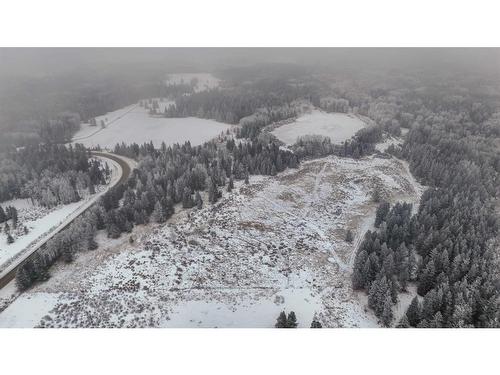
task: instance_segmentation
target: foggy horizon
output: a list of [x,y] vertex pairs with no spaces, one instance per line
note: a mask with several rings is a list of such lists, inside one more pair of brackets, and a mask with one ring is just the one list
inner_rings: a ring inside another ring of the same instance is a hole
[[291,48],[268,47],[264,48],[222,48],[218,47],[190,48],[168,48],[105,48],[49,48],[0,48],[0,77],[26,76],[41,77],[69,73],[80,70],[104,70],[116,68],[146,68],[153,67],[173,72],[184,72],[215,71],[235,67],[242,67],[260,64],[292,64],[306,67],[361,70],[373,68],[382,69],[443,69],[450,68],[500,76],[500,51],[495,48],[412,48],[405,47],[383,48],[374,47],[336,48],[295,47]]

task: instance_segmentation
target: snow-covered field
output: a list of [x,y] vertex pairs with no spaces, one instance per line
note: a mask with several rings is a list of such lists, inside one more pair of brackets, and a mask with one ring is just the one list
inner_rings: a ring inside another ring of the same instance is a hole
[[[18,220],[19,224],[17,229],[11,229],[11,234],[15,240],[12,244],[7,244],[7,236],[2,230],[0,233],[0,272],[10,265],[16,257],[34,247],[52,233],[54,229],[76,216],[103,193],[106,191],[109,184],[113,184],[120,176],[121,169],[117,163],[109,159],[102,159],[103,162],[107,162],[111,171],[111,175],[108,185],[102,185],[96,186],[96,194],[90,195],[85,191],[78,192],[83,199],[77,202],[65,205],[60,205],[51,209],[49,209],[33,203],[30,199],[18,199],[0,203],[3,207],[10,206],[16,207],[18,211]],[[24,234],[24,226],[28,228],[28,233]],[[11,220],[8,224],[12,227]]]
[[[100,249],[80,254],[73,264],[58,264],[51,272],[51,279],[22,294],[0,314],[0,326],[105,327],[272,327],[280,311],[295,311],[300,327],[309,327],[314,315],[325,327],[376,327],[378,321],[366,306],[366,299],[351,290],[350,276],[354,251],[364,232],[373,225],[376,204],[370,201],[370,193],[376,185],[383,186],[383,194],[390,200],[418,201],[423,189],[409,174],[406,164],[399,160],[373,157],[356,160],[330,157],[302,163],[299,169],[286,171],[274,177],[252,177],[248,186],[238,182],[232,193],[224,192],[223,198],[215,205],[205,205],[203,209],[184,210],[176,214],[167,224],[135,227],[133,234],[136,243],[130,245],[128,235],[112,241],[99,234]],[[353,245],[343,241],[348,228],[356,234]],[[41,310],[46,316],[39,322]]]
[[167,85],[178,84],[189,84],[194,79],[198,80],[195,89],[196,92],[212,89],[218,87],[220,83],[220,80],[209,73],[173,73],[167,75],[166,83]]
[[286,124],[275,129],[271,132],[279,139],[286,144],[294,144],[298,138],[307,135],[318,135],[330,137],[332,143],[340,143],[352,137],[355,133],[366,125],[361,119],[352,114],[334,113],[329,113],[318,110],[313,111],[300,116],[294,122]]
[[[118,143],[124,142],[128,144],[135,142],[139,144],[152,141],[155,146],[159,147],[163,141],[168,145],[175,143],[183,143],[189,140],[192,145],[199,145],[217,136],[232,126],[212,120],[191,117],[185,118],[169,118],[150,116],[147,109],[135,104],[107,114],[97,118],[97,126],[92,126],[83,123],[81,129],[74,137],[73,142],[83,144],[88,147],[98,146],[111,149]],[[107,120],[104,130],[99,124],[101,117]]]

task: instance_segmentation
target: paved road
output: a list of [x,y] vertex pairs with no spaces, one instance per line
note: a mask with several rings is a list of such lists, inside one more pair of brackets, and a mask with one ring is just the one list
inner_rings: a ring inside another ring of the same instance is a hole
[[[97,195],[91,200],[87,202],[74,212],[64,221],[48,235],[35,244],[32,249],[21,256],[17,259],[0,273],[0,289],[9,283],[14,277],[19,266],[26,260],[32,256],[48,242],[53,236],[67,227],[78,217],[97,202],[104,192]],[[133,160],[109,153],[105,152],[96,152],[92,151],[92,154],[101,158],[107,158],[117,163],[120,167],[120,178],[112,182],[110,187],[117,186],[126,182],[132,170],[136,165]]]

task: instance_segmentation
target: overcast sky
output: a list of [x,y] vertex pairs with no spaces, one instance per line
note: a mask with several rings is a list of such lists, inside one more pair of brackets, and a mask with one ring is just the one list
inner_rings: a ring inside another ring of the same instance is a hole
[[164,68],[166,72],[173,70],[210,71],[230,66],[260,63],[295,63],[303,65],[314,65],[346,67],[358,66],[365,69],[372,67],[404,68],[409,66],[418,68],[451,67],[457,66],[477,71],[500,73],[500,49],[462,48],[441,48],[437,49],[415,48],[395,48],[391,49],[367,48],[200,48],[24,48],[0,48],[0,75],[12,77],[18,75],[37,76],[69,72],[76,69],[108,69],[125,65]]

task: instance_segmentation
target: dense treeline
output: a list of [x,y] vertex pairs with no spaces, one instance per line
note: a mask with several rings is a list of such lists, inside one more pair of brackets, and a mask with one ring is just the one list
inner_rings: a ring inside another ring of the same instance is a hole
[[[175,104],[166,109],[165,116],[170,117],[182,117],[193,116],[212,119],[227,123],[236,124],[245,117],[254,115],[259,109],[261,114],[254,119],[256,123],[267,125],[272,122],[295,116],[295,112],[286,107],[296,99],[306,99],[317,104],[319,99],[315,92],[314,86],[308,85],[293,85],[283,80],[270,80],[268,81],[261,81],[228,89],[216,89],[194,93],[188,96],[183,95],[176,98]],[[240,135],[247,138],[246,134]]]
[[[405,101],[395,101],[389,106],[383,106],[383,96],[377,99],[377,109],[389,117],[390,110],[397,121],[411,127],[400,155],[410,161],[411,171],[431,188],[424,193],[417,214],[411,217],[406,211],[395,215],[399,209],[393,208],[389,211],[386,205],[379,207],[375,224],[381,227],[377,232],[367,234],[357,253],[353,276],[353,286],[369,292],[369,304],[385,325],[392,323],[391,305],[397,300],[397,292],[404,290],[407,281],[416,281],[418,297],[415,297],[398,326],[439,327],[496,327],[500,326],[498,263],[493,241],[498,235],[498,221],[494,209],[494,200],[498,195],[500,159],[495,143],[489,137],[497,133],[500,124],[491,104],[483,97],[476,98],[471,94],[463,95],[467,90],[462,88],[459,95],[451,95],[452,88],[444,85],[404,94]],[[393,122],[387,119],[386,126]],[[397,230],[391,229],[397,223]]]
[[41,126],[39,132],[41,140],[46,143],[65,143],[70,141],[75,133],[80,129],[80,117],[78,113],[73,113],[65,112],[57,115],[55,119],[45,121]]
[[393,304],[398,302],[398,292],[406,292],[408,283],[415,280],[416,276],[417,259],[413,246],[407,247],[415,230],[415,220],[412,220],[411,214],[412,206],[407,204],[397,204],[391,209],[387,203],[382,203],[377,210],[375,225],[379,230],[374,232],[368,231],[357,252],[354,264],[352,280],[354,289],[363,289],[369,292],[369,306],[374,310],[376,315],[382,320],[383,324],[389,326],[393,319],[392,310]]
[[198,83],[198,78],[193,78],[188,82],[184,82],[182,79],[181,82],[168,82],[159,86],[159,93],[161,97],[167,97],[174,98],[182,96],[189,95],[193,94]]
[[18,198],[30,198],[42,205],[48,207],[74,202],[80,200],[79,191],[88,190],[89,194],[95,193],[95,186],[104,183],[105,174],[104,169],[97,160],[89,160],[89,152],[82,145],[69,146],[46,144],[37,146],[28,146],[20,150],[8,153],[0,162],[0,201]]
[[263,128],[273,123],[278,123],[284,120],[290,120],[295,118],[299,115],[299,110],[296,106],[287,104],[279,107],[263,108],[259,109],[251,115],[243,118],[239,121],[241,127],[237,129],[237,138],[246,138],[255,139],[260,133]]
[[326,97],[320,98],[319,107],[322,109],[327,112],[329,112],[348,113],[351,109],[348,100],[343,98]]
[[382,139],[382,131],[380,126],[370,126],[361,129],[349,140],[344,141],[342,144],[333,144],[329,137],[319,136],[314,136],[310,135],[301,137],[292,147],[295,153],[299,158],[308,157],[321,157],[333,154],[337,156],[359,158],[373,153],[375,149],[375,144]]

